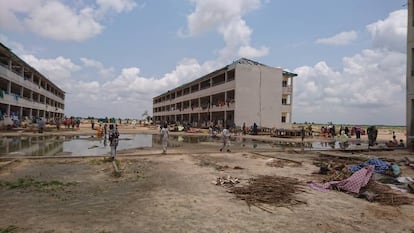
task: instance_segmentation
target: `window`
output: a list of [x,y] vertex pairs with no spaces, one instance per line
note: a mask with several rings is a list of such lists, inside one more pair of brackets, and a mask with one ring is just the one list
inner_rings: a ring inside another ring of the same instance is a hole
[[288,85],[288,81],[287,80],[283,80],[282,83],[282,87],[287,87]]
[[286,98],[282,98],[282,105],[287,105],[287,99]]
[[284,123],[286,123],[286,116],[282,116],[281,118],[281,122]]

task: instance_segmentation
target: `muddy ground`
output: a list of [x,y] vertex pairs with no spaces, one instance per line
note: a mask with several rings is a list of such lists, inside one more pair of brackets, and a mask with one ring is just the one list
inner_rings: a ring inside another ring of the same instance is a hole
[[[121,174],[120,178],[114,174],[113,164],[103,156],[87,158],[0,159],[0,229],[12,232],[92,232],[100,233],[117,232],[399,232],[414,233],[414,204],[391,206],[365,200],[343,192],[336,191],[322,192],[311,189],[305,183],[309,181],[320,181],[327,177],[311,173],[319,169],[314,164],[321,156],[319,152],[289,150],[281,151],[241,149],[228,153],[222,153],[217,150],[219,144],[203,148],[196,145],[192,148],[171,148],[166,155],[161,155],[159,148],[148,150],[132,150],[121,152],[117,159]],[[260,175],[279,176],[295,178],[300,181],[302,191],[293,194],[298,203],[285,205],[262,204],[249,206],[245,201],[228,192],[229,187],[213,184],[220,177],[229,177],[238,178],[241,184],[247,184],[248,179]],[[331,155],[362,158],[379,157],[397,161],[402,158],[407,157],[414,160],[414,155],[404,150],[392,151],[366,151],[350,153],[334,152],[325,152]],[[402,165],[404,176],[414,177],[414,170]],[[277,166],[268,166],[271,158],[280,161]],[[410,198],[414,198],[414,194],[403,194]]]

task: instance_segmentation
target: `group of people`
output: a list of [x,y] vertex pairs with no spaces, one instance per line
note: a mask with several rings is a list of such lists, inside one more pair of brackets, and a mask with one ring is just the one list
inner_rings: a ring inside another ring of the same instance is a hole
[[387,147],[405,147],[405,145],[402,139],[401,139],[398,141],[397,142],[395,131],[392,132],[393,137],[392,135],[392,140],[388,141],[386,144]]

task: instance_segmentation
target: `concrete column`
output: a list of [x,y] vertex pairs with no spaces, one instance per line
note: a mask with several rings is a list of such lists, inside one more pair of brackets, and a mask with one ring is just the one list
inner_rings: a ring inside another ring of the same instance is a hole
[[[209,114],[209,121],[212,121],[212,112],[210,110],[212,102],[212,97],[210,94],[209,99],[209,104],[208,108]],[[211,86],[211,82],[210,83],[210,88]],[[209,80],[211,81],[211,79]]]
[[227,123],[227,111],[224,111],[223,127],[226,127]]
[[7,91],[9,94],[10,96],[11,92],[11,81],[6,81],[8,82],[7,85]]

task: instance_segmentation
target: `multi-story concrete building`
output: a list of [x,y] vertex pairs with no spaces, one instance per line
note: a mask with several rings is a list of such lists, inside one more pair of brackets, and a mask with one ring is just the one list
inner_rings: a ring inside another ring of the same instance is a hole
[[48,119],[53,118],[62,118],[64,114],[64,108],[65,92],[16,55],[8,48],[1,43],[0,44],[0,115],[13,115],[21,119],[25,117],[44,117]]
[[407,147],[412,151],[414,151],[414,91],[414,33],[414,20],[413,16],[414,10],[414,4],[413,0],[408,0],[407,5],[408,10],[407,33],[407,61],[406,84],[406,93],[407,97],[406,110],[406,115]]
[[255,123],[260,127],[274,128],[290,128],[292,116],[292,97],[293,77],[298,75],[285,71],[280,68],[271,67],[245,58],[241,58],[233,63],[195,80],[175,88],[153,98],[153,120],[161,122],[165,121],[170,122],[188,123],[194,126],[202,127],[206,127],[213,123],[223,127],[224,125],[241,127],[245,123],[247,127]]

